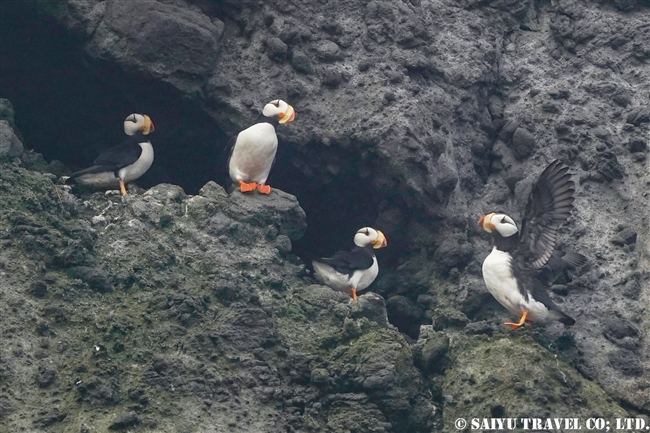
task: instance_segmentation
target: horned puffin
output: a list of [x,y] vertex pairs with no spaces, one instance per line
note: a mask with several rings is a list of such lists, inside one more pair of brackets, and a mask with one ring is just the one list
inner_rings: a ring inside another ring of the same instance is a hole
[[316,279],[321,283],[335,290],[349,293],[354,301],[358,300],[357,292],[366,288],[376,279],[379,269],[377,260],[373,250],[382,248],[387,246],[386,236],[380,231],[369,227],[365,227],[358,230],[354,237],[355,247],[350,251],[338,251],[331,257],[312,261]]
[[255,124],[240,132],[236,137],[236,141],[232,147],[228,164],[230,177],[239,187],[242,192],[257,191],[264,194],[269,194],[271,190],[270,186],[266,182],[275,159],[278,143],[275,128],[278,124],[286,124],[294,120],[296,115],[294,108],[282,100],[277,99],[265,105]]
[[569,218],[574,202],[574,185],[568,172],[569,168],[556,159],[541,174],[532,189],[520,230],[513,219],[502,212],[490,213],[480,218],[479,226],[494,237],[494,246],[492,251],[483,262],[482,271],[486,286],[499,303],[521,319],[517,323],[507,322],[513,329],[518,329],[526,322],[546,322],[557,320],[566,325],[573,325],[575,320],[560,310],[550,298],[540,277],[542,271],[547,271],[549,267],[554,271],[571,267],[579,267],[586,263],[586,258],[580,254],[556,250],[559,226]]
[[126,195],[126,185],[142,176],[152,165],[154,158],[154,153],[152,145],[147,136],[156,129],[148,115],[136,114],[131,114],[124,120],[124,132],[129,136],[123,143],[108,149],[100,154],[94,161],[94,165],[83,170],[73,173],[66,183],[74,182],[81,185],[87,185],[97,188],[113,188],[119,186],[122,195]]

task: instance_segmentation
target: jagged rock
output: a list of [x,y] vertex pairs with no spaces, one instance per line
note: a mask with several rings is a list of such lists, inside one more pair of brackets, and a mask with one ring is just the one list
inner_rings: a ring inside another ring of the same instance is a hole
[[[534,136],[530,132],[523,128],[517,128],[514,132],[512,139],[513,152],[516,159],[520,160],[526,158],[530,156],[534,153],[536,145],[536,141]],[[548,106],[544,111],[549,111]]]
[[134,411],[129,411],[118,416],[113,423],[110,424],[109,429],[112,430],[122,430],[129,427],[139,424],[141,420],[140,416]]
[[[200,83],[199,77],[209,78],[215,68],[220,47],[219,43],[224,27],[218,19],[211,19],[194,9],[158,2],[146,5],[134,2],[107,3],[103,11],[101,20],[94,31],[90,40],[86,41],[86,48],[93,57],[115,61],[127,70],[134,70],[161,78],[186,91],[197,88]],[[69,26],[71,18],[68,14],[64,19]],[[147,26],[142,26],[142,22],[146,22]]]
[[446,355],[450,346],[450,341],[448,336],[441,332],[434,331],[432,325],[423,325],[418,340],[414,347],[414,358],[416,365],[423,370],[426,374],[439,373],[443,372],[445,368],[449,365]]
[[[445,423],[452,425],[457,418],[468,417],[467,413],[471,412],[473,417],[494,417],[495,410],[499,417],[517,418],[525,417],[532,413],[585,418],[596,412],[607,418],[621,417],[626,412],[617,405],[599,388],[592,383],[583,381],[580,375],[571,367],[526,337],[506,338],[465,337],[452,342],[450,349],[451,366],[446,370],[444,378],[448,398],[443,413]],[[553,401],[563,401],[563,407],[555,407]],[[522,363],[512,364],[514,359],[527,361]]]
[[0,158],[9,158],[20,157],[23,152],[23,145],[15,133],[9,122],[6,120],[0,120]]
[[[310,288],[301,263],[287,252],[289,246],[311,252],[344,232],[378,220],[391,241],[377,286],[385,297],[427,298],[425,316],[433,318],[435,330],[451,337],[501,335],[504,310],[474,288],[482,259],[491,249],[490,237],[477,234],[476,221],[482,211],[523,212],[532,181],[548,162],[558,158],[570,165],[576,184],[575,208],[570,222],[559,230],[562,246],[588,255],[590,263],[550,295],[577,319],[571,348],[559,354],[593,382],[572,378],[572,383],[602,386],[612,398],[631,408],[649,407],[646,372],[649,321],[640,309],[647,294],[647,152],[630,152],[630,144],[647,136],[649,87],[642,67],[650,60],[647,8],[620,0],[611,7],[595,2],[450,2],[338,0],[297,4],[276,0],[258,3],[165,1],[145,5],[81,0],[57,2],[8,2],[3,8],[3,50],[20,69],[2,76],[17,107],[34,107],[15,115],[28,138],[24,143],[75,166],[71,156],[109,145],[107,118],[122,119],[125,99],[157,112],[156,162],[141,186],[179,181],[190,196],[145,196],[136,188],[125,198],[95,194],[75,197],[51,176],[25,170],[62,171],[34,152],[23,152],[20,163],[0,167],[0,302],[4,312],[0,326],[11,343],[0,347],[3,386],[15,387],[24,357],[35,355],[18,343],[47,336],[62,346],[48,349],[48,361],[79,360],[77,365],[56,370],[80,380],[75,397],[98,425],[110,425],[132,387],[142,388],[163,402],[147,419],[173,431],[208,430],[215,425],[187,417],[210,407],[232,431],[442,431],[452,424],[440,420],[443,396],[451,393],[449,384],[438,384],[440,377],[417,379],[408,401],[401,390],[394,407],[380,388],[367,393],[357,384],[369,375],[350,369],[344,381],[332,373],[332,388],[310,386],[313,370],[342,371],[328,351],[348,345],[365,347],[377,336],[400,345],[400,336],[362,315],[353,317],[348,297],[318,285]],[[271,175],[302,203],[309,217],[333,224],[304,233],[304,218],[289,198],[227,195],[216,183],[193,195],[209,179],[225,179],[225,140],[256,120],[261,105],[279,96],[295,105],[299,120],[279,130],[281,153]],[[507,414],[512,401],[558,413],[555,386],[488,408],[487,414]],[[103,269],[114,291],[94,292],[86,281],[68,276],[69,268]],[[603,317],[618,317],[635,323],[639,336],[607,339]],[[544,354],[564,329],[550,326],[522,345]],[[35,429],[17,417],[28,407],[43,407],[28,397],[14,400],[9,422],[24,430]],[[518,159],[510,145],[517,130],[527,130],[536,144]],[[613,248],[609,241],[621,223],[637,234],[636,242]],[[156,378],[149,369],[158,353],[179,369]],[[43,298],[26,295],[33,281],[43,281],[49,289]],[[152,375],[152,383],[122,365],[137,365]],[[276,42],[280,59],[268,57],[271,38],[278,38],[287,48]],[[483,357],[459,357],[467,366],[483,364]],[[251,343],[234,343],[251,326]],[[119,405],[108,417],[94,406]],[[633,368],[621,371],[616,362],[629,359]],[[36,372],[31,365],[22,382],[31,382]],[[74,114],[50,107],[78,107]],[[421,374],[400,364],[400,373]],[[106,391],[93,396],[87,384]],[[42,139],[46,137],[65,137],[65,143]],[[178,411],[165,405],[172,395]],[[461,241],[448,249],[443,240]]]

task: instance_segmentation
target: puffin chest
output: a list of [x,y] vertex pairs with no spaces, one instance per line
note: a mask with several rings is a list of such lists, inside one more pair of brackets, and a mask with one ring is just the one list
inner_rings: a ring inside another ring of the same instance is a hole
[[377,260],[375,256],[373,256],[373,263],[371,267],[363,270],[355,271],[352,276],[351,281],[354,287],[355,287],[359,290],[362,290],[369,286],[376,278],[378,274],[379,269]]
[[278,142],[274,127],[270,124],[266,123],[259,123],[248,128],[239,134],[233,150],[232,161],[240,171],[247,173],[253,173],[262,171],[272,164],[276,154]]
[[498,302],[513,313],[520,314],[526,302],[519,289],[517,282],[512,273],[512,268],[511,263],[512,257],[509,253],[501,251],[494,247],[492,251],[488,256],[483,263],[482,270],[483,275],[486,286],[490,292]]
[[118,175],[124,182],[128,183],[137,179],[143,175],[152,165],[154,158],[153,148],[150,142],[146,142],[138,143],[142,150],[140,157],[133,163],[119,170]]

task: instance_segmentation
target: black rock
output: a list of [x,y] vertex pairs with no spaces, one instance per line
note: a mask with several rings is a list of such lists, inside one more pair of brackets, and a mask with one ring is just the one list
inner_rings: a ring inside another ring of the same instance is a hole
[[120,430],[139,424],[141,421],[141,419],[137,413],[133,411],[129,411],[131,412],[126,412],[118,416],[109,427],[110,430]]
[[516,159],[521,160],[526,158],[530,156],[534,153],[536,145],[536,141],[534,136],[527,130],[523,128],[517,128],[514,132],[512,139],[512,143],[513,153]]
[[281,62],[287,58],[288,50],[287,46],[281,39],[277,38],[271,38],[265,41],[268,56],[273,60]]

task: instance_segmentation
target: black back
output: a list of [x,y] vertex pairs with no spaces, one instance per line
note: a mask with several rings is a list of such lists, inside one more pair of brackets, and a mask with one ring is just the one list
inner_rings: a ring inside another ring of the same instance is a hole
[[346,274],[350,276],[357,270],[364,270],[370,268],[373,264],[374,253],[372,251],[372,247],[361,247],[357,246],[350,251],[339,251],[329,258],[321,258],[319,261],[327,264],[341,274]]
[[132,164],[138,160],[142,152],[142,147],[138,144],[149,140],[140,132],[128,137],[128,138],[120,144],[112,147],[101,153],[94,161],[94,166],[80,171],[73,174],[70,178],[75,178],[86,174],[107,172],[111,171],[116,173],[122,168]]

